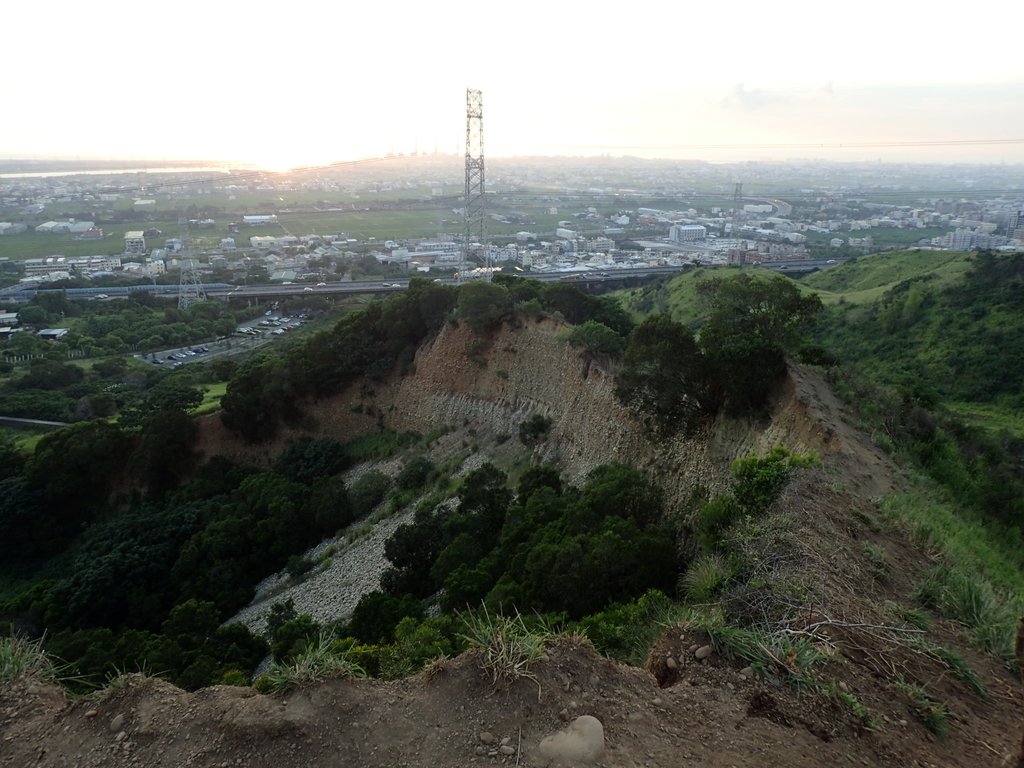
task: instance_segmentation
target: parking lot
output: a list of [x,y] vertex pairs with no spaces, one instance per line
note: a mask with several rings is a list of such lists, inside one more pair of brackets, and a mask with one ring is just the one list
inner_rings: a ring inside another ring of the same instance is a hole
[[152,364],[177,368],[190,363],[238,355],[269,343],[302,326],[307,319],[304,314],[295,316],[279,315],[269,310],[263,317],[256,318],[239,325],[231,336],[195,345],[164,350],[146,354],[137,354],[136,358],[148,361]]

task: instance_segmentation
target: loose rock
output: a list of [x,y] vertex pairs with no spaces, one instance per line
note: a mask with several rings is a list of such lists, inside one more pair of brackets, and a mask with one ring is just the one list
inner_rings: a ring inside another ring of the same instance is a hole
[[508,745],[502,745],[499,749],[499,753],[506,755],[514,755],[516,751],[515,747]]
[[543,739],[539,746],[540,755],[550,762],[573,765],[592,762],[598,759],[604,751],[604,741],[603,726],[597,718],[586,714],[577,718],[566,728]]
[[483,744],[488,745],[495,743],[496,739],[494,735],[489,732],[481,732],[478,737],[480,742]]
[[675,669],[678,667],[678,663],[676,661],[673,657],[669,656],[666,660],[665,664],[668,669]]
[[112,733],[116,733],[121,730],[125,719],[123,714],[119,713],[110,721],[109,729]]
[[708,644],[697,649],[694,653],[695,657],[699,660],[707,659],[712,653],[712,647]]

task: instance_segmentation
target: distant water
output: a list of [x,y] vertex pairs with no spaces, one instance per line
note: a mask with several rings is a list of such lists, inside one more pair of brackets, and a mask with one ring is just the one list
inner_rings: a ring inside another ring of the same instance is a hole
[[76,170],[46,171],[7,173],[0,173],[0,179],[39,178],[81,176],[95,176],[137,174],[209,173],[229,173],[225,167],[201,166],[175,166],[173,167],[159,167],[108,169]]

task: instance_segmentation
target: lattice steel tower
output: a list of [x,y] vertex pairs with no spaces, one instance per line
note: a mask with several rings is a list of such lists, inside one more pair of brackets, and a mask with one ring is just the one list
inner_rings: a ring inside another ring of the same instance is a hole
[[734,186],[733,205],[731,228],[731,237],[737,241],[737,247],[739,247],[739,229],[743,204],[743,199],[742,182],[736,182]]
[[475,242],[480,244],[487,255],[489,267],[489,251],[487,247],[486,230],[485,195],[485,170],[482,103],[482,92],[476,89],[467,89],[466,96],[465,202],[465,220],[460,277]]
[[178,303],[178,309],[187,310],[195,303],[207,300],[193,257],[191,240],[187,220],[182,225],[182,249],[179,261],[181,268],[181,274]]

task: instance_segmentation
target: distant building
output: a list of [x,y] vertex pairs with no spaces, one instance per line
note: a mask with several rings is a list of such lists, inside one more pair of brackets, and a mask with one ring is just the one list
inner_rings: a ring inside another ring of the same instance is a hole
[[27,231],[27,225],[23,223],[0,222],[0,236],[18,234]]
[[288,235],[283,236],[254,236],[250,237],[250,246],[258,249],[265,250],[282,248],[297,245],[299,241],[296,236]]
[[220,244],[221,249],[225,251],[234,251],[237,247],[235,239],[230,237],[226,237],[221,239]]
[[702,225],[673,225],[669,231],[669,239],[673,242],[681,244],[686,243],[701,242],[707,239],[707,229]]
[[146,245],[143,231],[127,231],[124,236],[124,254],[145,255],[146,251]]
[[58,341],[64,338],[71,330],[67,328],[49,328],[38,331],[37,335],[47,340],[54,341]]
[[243,215],[243,223],[252,226],[263,226],[268,224],[277,223],[277,216],[273,214],[266,215]]

